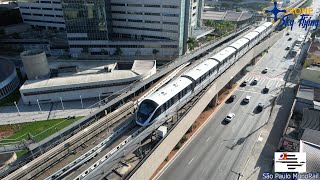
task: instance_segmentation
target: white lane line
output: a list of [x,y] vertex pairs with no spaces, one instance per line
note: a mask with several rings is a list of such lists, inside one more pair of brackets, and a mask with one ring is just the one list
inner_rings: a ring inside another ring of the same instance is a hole
[[209,136],[206,141],[207,143],[211,137],[212,136]]
[[190,165],[194,158],[194,157],[189,161],[188,165]]
[[277,87],[281,86],[281,82],[279,81],[277,81],[276,86]]
[[249,81],[249,80],[251,77],[252,76],[247,76],[245,79],[245,81]]
[[264,78],[263,78],[260,83],[262,86],[263,84],[266,79]]

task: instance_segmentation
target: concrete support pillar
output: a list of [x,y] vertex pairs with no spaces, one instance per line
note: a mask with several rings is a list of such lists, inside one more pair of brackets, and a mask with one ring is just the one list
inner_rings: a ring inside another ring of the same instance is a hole
[[234,83],[232,83],[233,81],[234,80],[230,80],[227,85],[227,88],[230,89],[232,88],[232,84]]
[[218,94],[216,94],[210,102],[208,106],[211,108],[216,106],[218,103]]

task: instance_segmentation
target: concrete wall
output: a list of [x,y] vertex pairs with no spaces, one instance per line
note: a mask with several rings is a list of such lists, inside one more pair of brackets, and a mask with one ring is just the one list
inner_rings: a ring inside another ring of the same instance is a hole
[[21,59],[23,63],[23,67],[24,67],[26,73],[29,80],[36,79],[39,77],[45,77],[49,75],[50,74],[50,70],[48,65],[47,58],[45,52],[44,52],[40,50],[32,50],[28,51],[25,51],[20,54]]
[[188,113],[180,122],[176,127],[163,141],[158,147],[132,176],[130,179],[139,180],[148,180],[171,151],[194,122],[214,96],[230,81],[230,77],[233,77],[255,57],[254,55],[258,55],[264,50],[271,46],[279,39],[283,36],[284,31],[281,32],[273,36],[267,40],[257,46],[246,54],[236,63],[217,79],[213,85],[193,107]]

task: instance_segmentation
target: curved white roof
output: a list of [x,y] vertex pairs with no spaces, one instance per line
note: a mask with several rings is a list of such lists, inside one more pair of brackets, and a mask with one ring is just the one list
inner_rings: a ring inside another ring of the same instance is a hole
[[260,33],[261,33],[265,30],[268,29],[264,26],[260,26],[253,31]]
[[237,49],[239,49],[245,45],[249,42],[249,40],[245,38],[240,38],[240,39],[230,45],[228,45]]
[[257,32],[251,32],[247,34],[242,38],[246,38],[250,40],[250,41],[259,35],[259,33]]
[[211,69],[218,65],[218,62],[217,62],[213,60],[205,60],[205,61],[201,63],[187,72],[187,73],[184,74],[184,76],[188,76],[195,80],[196,80]]
[[232,54],[236,52],[236,50],[234,48],[230,47],[226,47],[226,48],[222,50],[213,56],[209,58],[212,59],[214,59],[220,62],[221,62],[225,59]]
[[170,99],[182,90],[192,83],[192,81],[187,78],[183,77],[179,77],[171,82],[145,98],[151,100],[155,102],[160,106]]

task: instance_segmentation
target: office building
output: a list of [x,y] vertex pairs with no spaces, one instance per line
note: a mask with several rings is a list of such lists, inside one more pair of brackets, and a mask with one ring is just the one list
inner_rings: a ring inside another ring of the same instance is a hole
[[[187,49],[186,44],[188,37],[199,37],[199,30],[203,4],[203,0],[174,0],[170,1],[166,0],[149,1],[113,0],[80,1],[68,0],[39,1],[35,0],[31,2],[20,2],[19,5],[25,23],[29,23],[35,26],[51,27],[49,25],[56,27],[66,28],[70,54],[74,57],[93,55],[115,55],[116,49],[121,50],[123,56],[148,56],[156,54],[160,56],[174,56],[182,55]],[[49,23],[44,21],[52,21]]]
[[60,0],[18,0],[18,4],[23,22],[31,25],[34,27],[49,29],[65,29],[65,25],[62,8]]

